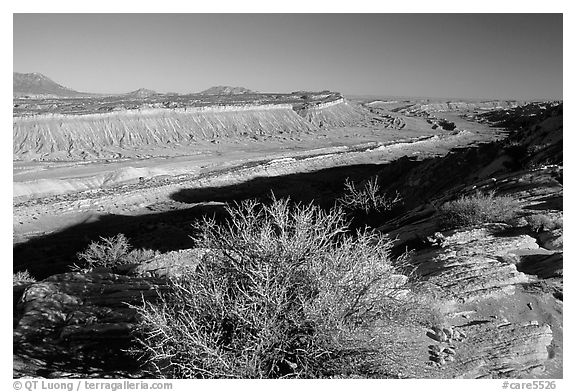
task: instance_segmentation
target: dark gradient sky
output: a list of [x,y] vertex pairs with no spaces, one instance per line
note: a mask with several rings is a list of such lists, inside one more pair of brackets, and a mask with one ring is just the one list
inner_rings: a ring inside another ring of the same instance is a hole
[[41,72],[57,82],[80,91],[118,93],[144,87],[163,92],[196,92],[214,85],[234,85],[267,92],[328,89],[350,94],[480,98],[562,99],[562,14],[225,14],[14,14],[14,72]]

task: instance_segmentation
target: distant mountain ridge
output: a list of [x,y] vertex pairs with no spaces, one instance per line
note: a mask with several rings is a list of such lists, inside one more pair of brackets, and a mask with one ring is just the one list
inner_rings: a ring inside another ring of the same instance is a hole
[[44,75],[39,73],[21,73],[13,72],[13,97],[85,97],[93,95],[93,94],[79,92],[61,85],[53,81]]
[[205,95],[230,95],[251,94],[255,94],[256,92],[243,87],[223,86],[214,86],[210,88],[200,92],[200,94]]
[[157,92],[156,91],[144,88],[140,88],[140,89],[125,94],[121,94],[121,95],[129,97],[138,98],[145,98],[161,94]]
[[[64,86],[57,83],[41,73],[23,73],[13,72],[13,98],[38,98],[73,97],[112,96],[123,96],[133,98],[147,98],[156,95],[163,95],[151,89],[142,88],[128,93],[112,94],[90,93],[80,92]],[[243,87],[223,86],[214,86],[196,94],[207,95],[227,95],[258,94],[254,91]],[[177,95],[173,93],[171,95]]]

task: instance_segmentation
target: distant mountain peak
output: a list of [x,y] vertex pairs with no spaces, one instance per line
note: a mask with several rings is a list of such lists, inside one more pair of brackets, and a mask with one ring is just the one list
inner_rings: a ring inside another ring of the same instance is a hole
[[[42,74],[37,72],[33,72],[31,73],[24,73],[19,75],[22,75],[24,77],[33,78],[43,80],[50,80],[49,78]],[[17,74],[19,73],[14,73]]]
[[136,90],[125,94],[127,96],[139,98],[144,98],[156,95],[160,94],[159,93],[153,90],[148,89],[144,88],[140,88]]
[[[13,72],[13,98],[43,98],[66,97],[84,97],[105,95],[109,94],[94,94],[79,92],[59,84],[49,78],[41,73],[36,72],[28,73],[23,73]],[[220,85],[212,87],[199,93],[203,95],[230,95],[255,94],[256,92],[243,87],[237,87]],[[138,99],[146,98],[161,94],[156,91],[144,88],[139,89],[123,94],[111,94],[114,95]]]
[[89,94],[80,92],[70,89],[55,82],[43,74],[35,72],[31,73],[23,73],[13,72],[13,97],[73,97],[88,96]]
[[223,86],[214,86],[210,88],[199,93],[205,95],[231,95],[250,94],[254,94],[255,92],[251,90],[247,89],[243,87]]

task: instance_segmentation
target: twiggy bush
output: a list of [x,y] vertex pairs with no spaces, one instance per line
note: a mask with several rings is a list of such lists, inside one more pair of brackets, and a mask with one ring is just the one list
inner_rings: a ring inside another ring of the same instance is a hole
[[367,181],[359,188],[347,178],[344,184],[345,188],[345,192],[343,196],[336,201],[347,211],[361,211],[367,214],[374,211],[379,212],[391,210],[401,199],[398,193],[392,197],[382,192],[378,176],[374,176]]
[[151,250],[143,250],[137,249],[133,250],[126,237],[120,233],[113,237],[105,238],[100,238],[99,242],[91,242],[87,249],[77,254],[79,263],[72,266],[72,270],[84,272],[91,271],[95,268],[103,268],[114,269],[127,264],[137,264],[154,257],[158,253]]
[[263,206],[251,201],[229,208],[230,219],[224,225],[205,219],[200,226],[199,246],[211,249],[195,271],[171,283],[171,290],[161,295],[159,302],[147,303],[137,308],[140,320],[138,340],[142,358],[163,378],[243,378],[322,377],[325,360],[336,364],[338,357],[364,354],[365,350],[380,350],[366,330],[396,314],[393,310],[405,303],[401,295],[406,282],[393,266],[389,252],[391,243],[388,238],[373,232],[364,231],[349,235],[343,212],[337,208],[326,213],[314,206],[291,206],[287,200],[275,200],[269,205]]
[[507,196],[496,196],[494,190],[486,194],[478,192],[472,195],[459,197],[458,199],[444,204],[439,210],[441,223],[444,228],[450,228],[467,227],[487,223],[508,222],[517,216],[521,208],[519,202],[514,198]]
[[18,271],[14,273],[13,274],[13,284],[28,283],[32,283],[36,282],[36,279],[30,274],[28,270],[23,270],[25,271]]

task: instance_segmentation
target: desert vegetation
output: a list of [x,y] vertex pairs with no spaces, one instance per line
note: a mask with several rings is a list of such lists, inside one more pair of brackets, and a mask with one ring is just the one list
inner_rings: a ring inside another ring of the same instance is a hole
[[561,216],[556,217],[552,217],[548,215],[544,214],[536,214],[525,217],[526,221],[528,225],[533,231],[537,232],[546,231],[550,231],[563,228],[563,220]]
[[337,200],[337,204],[341,205],[345,210],[351,213],[356,213],[360,212],[367,214],[374,212],[381,212],[390,210],[401,201],[401,196],[397,193],[393,196],[388,195],[382,191],[378,175],[367,180],[361,185],[357,185],[347,178],[344,184],[345,190],[344,195]]
[[325,377],[356,371],[358,367],[371,367],[382,373],[378,360],[392,343],[381,331],[412,323],[425,323],[431,313],[425,304],[411,299],[408,278],[402,274],[402,263],[390,256],[391,242],[386,236],[367,230],[350,233],[344,213],[339,207],[326,212],[313,205],[292,205],[286,200],[274,200],[268,206],[249,201],[227,208],[231,218],[223,225],[205,218],[199,225],[198,246],[210,249],[196,270],[171,282],[169,292],[162,294],[158,302],[149,302],[137,308],[140,317],[138,354],[160,376],[171,378],[228,378]]
[[36,282],[36,279],[30,274],[28,270],[23,270],[25,271],[18,271],[13,273],[13,284],[27,283],[31,283]]
[[486,223],[507,222],[515,218],[520,210],[520,205],[518,201],[512,197],[508,196],[497,196],[494,191],[483,193],[478,191],[471,195],[464,195],[453,201],[448,202],[442,205],[439,210],[441,223],[444,228],[448,228],[469,227]]
[[138,264],[153,257],[159,253],[149,250],[133,249],[125,235],[121,233],[115,236],[107,238],[100,238],[100,241],[95,241],[91,242],[87,249],[77,254],[79,262],[71,266],[73,271],[86,272],[92,271],[96,268],[114,270],[126,265]]

